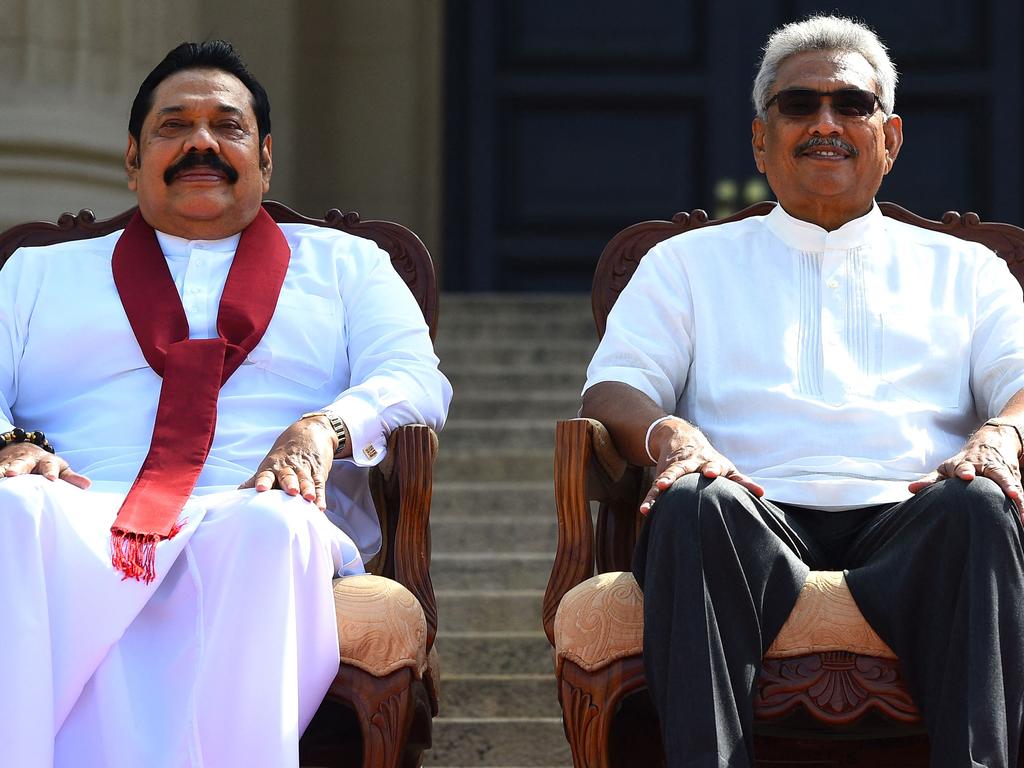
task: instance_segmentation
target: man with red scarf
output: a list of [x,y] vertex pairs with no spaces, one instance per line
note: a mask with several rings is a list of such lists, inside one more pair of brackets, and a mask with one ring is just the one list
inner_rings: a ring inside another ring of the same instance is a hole
[[275,224],[260,207],[273,170],[269,101],[229,44],[217,41],[175,47],[144,81],[131,110],[125,168],[140,211],[125,229],[107,237],[16,252],[0,274],[0,662],[0,736],[6,764],[25,766],[298,766],[297,741],[337,670],[338,648],[330,577],[359,571],[381,542],[366,484],[367,468],[383,459],[389,429],[411,421],[442,427],[452,390],[438,368],[422,315],[384,253],[367,241],[323,228]]

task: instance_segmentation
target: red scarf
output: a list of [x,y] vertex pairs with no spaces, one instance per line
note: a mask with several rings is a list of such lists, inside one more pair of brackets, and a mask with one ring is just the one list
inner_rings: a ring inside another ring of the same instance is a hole
[[163,378],[150,450],[112,526],[112,564],[128,578],[150,582],[155,578],[156,543],[174,536],[180,528],[178,518],[203,468],[215,434],[219,390],[263,337],[274,312],[290,259],[290,248],[281,230],[263,208],[242,234],[224,286],[217,317],[218,338],[190,340],[187,316],[154,231],[137,212],[115,245],[112,260],[113,279],[135,336],[150,367]]

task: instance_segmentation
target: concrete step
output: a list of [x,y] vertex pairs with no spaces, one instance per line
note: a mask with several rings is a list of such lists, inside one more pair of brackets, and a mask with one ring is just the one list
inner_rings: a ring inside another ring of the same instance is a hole
[[[548,477],[540,481],[529,482],[521,480],[512,480],[503,482],[459,481],[434,481],[433,486],[431,514],[431,523],[444,520],[448,517],[500,518],[506,516],[535,515],[546,516],[549,512],[554,520],[554,489],[549,465]],[[439,463],[445,458],[443,454],[438,459]]]
[[435,350],[442,363],[442,371],[447,366],[468,364],[477,365],[500,365],[510,367],[524,365],[578,365],[580,371],[585,371],[597,344],[553,339],[524,341],[500,339],[484,339],[479,342],[467,342],[457,339],[443,339],[439,337]]
[[581,401],[577,389],[565,387],[559,390],[504,390],[460,391],[453,400],[449,419],[503,419],[512,418],[557,420],[577,416]]
[[443,684],[450,675],[491,675],[554,674],[553,651],[541,628],[540,618],[538,614],[533,631],[507,632],[461,632],[439,631],[436,643],[443,662]]
[[490,552],[456,553],[437,551],[431,555],[431,575],[434,588],[449,590],[545,590],[554,554],[542,553],[516,553]]
[[516,311],[459,313],[442,319],[438,336],[446,341],[503,338],[526,339],[551,339],[572,340],[595,344],[597,340],[596,328],[588,306],[585,313],[575,309],[545,312],[533,312],[526,308]]
[[431,517],[431,534],[432,546],[436,551],[459,552],[487,551],[499,548],[507,552],[554,552],[557,536],[557,523],[552,504],[548,514],[513,517],[457,517],[447,516],[442,519]]
[[542,391],[560,391],[579,395],[586,381],[586,364],[519,365],[514,367],[500,364],[466,363],[455,363],[442,357],[440,368],[451,381],[456,393],[456,403],[460,392],[479,393],[495,390]]
[[505,449],[542,450],[553,452],[556,423],[554,419],[477,419],[451,418],[444,427],[441,438],[446,449],[463,450],[500,446]]
[[523,718],[560,716],[555,679],[553,672],[546,674],[508,675],[460,675],[443,673],[440,706],[440,716],[447,718],[485,718],[500,717]]
[[534,718],[453,718],[440,717],[433,720],[432,748],[424,754],[424,768],[468,768],[472,766],[500,766],[504,768],[568,768],[572,766],[571,755],[560,717]]
[[[487,632],[510,633],[534,630],[541,625],[543,590],[482,590],[436,589],[436,596],[441,627],[445,632],[457,633],[474,632]],[[447,658],[445,658],[445,671],[447,671]]]
[[570,313],[591,315],[591,300],[589,294],[551,293],[512,294],[508,293],[475,293],[471,294],[443,293],[440,300],[442,323],[454,318],[477,317],[491,317],[505,315],[517,316],[523,314],[544,315],[556,315]]
[[491,481],[506,482],[518,480],[528,482],[551,481],[553,476],[553,450],[523,451],[496,449],[457,449],[447,447],[443,432],[440,451],[435,467],[434,482],[463,481]]

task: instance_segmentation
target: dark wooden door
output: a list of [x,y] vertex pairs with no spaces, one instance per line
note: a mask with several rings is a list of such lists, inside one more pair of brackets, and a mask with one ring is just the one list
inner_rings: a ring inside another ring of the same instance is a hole
[[[750,90],[760,48],[773,28],[826,7],[806,0],[761,0],[749,3],[685,0],[448,0],[448,44],[444,287],[451,290],[588,290],[593,269],[605,241],[626,224],[700,207],[720,215],[771,195],[750,159]],[[1024,155],[1022,151],[1024,30],[1020,0],[862,0],[858,2],[831,0],[826,8],[867,20],[888,44],[901,75],[895,107],[904,120],[906,143],[879,195],[934,219],[950,209],[978,211],[983,218],[1024,222]]]

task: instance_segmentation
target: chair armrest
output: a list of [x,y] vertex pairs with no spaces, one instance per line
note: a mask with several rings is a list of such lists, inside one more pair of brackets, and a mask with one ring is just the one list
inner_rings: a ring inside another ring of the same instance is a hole
[[613,485],[624,477],[628,464],[617,452],[607,431],[601,423],[591,419],[577,418],[558,421],[556,429],[554,468],[555,499],[558,524],[558,540],[556,553],[543,602],[543,625],[549,641],[553,643],[553,625],[558,606],[565,593],[593,575],[595,564],[594,530],[589,501],[605,499]]
[[426,650],[431,650],[437,627],[437,607],[429,571],[430,559],[430,539],[429,518],[432,488],[432,470],[438,447],[437,435],[427,425],[415,424],[395,428],[389,436],[387,456],[371,473],[371,486],[382,530],[382,557],[375,571],[400,583],[416,597],[422,607],[427,625]]

